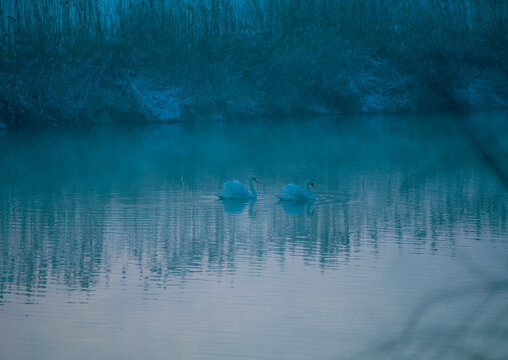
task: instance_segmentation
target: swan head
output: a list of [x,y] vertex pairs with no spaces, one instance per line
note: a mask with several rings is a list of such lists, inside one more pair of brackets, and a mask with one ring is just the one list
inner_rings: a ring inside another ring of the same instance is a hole
[[249,175],[248,181],[252,181],[256,183],[257,183],[257,181],[256,177],[255,177],[251,175],[250,177]]
[[312,187],[313,189],[315,185],[313,181],[309,180],[307,180],[306,183],[306,187],[308,188]]

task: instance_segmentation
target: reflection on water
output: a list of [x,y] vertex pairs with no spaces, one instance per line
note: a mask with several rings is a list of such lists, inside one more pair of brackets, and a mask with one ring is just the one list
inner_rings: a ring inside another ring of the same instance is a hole
[[[428,293],[475,283],[476,279],[465,271],[460,254],[468,254],[478,266],[494,274],[505,274],[508,250],[506,192],[489,169],[480,162],[455,120],[443,115],[435,119],[404,116],[239,123],[233,134],[227,124],[140,127],[101,127],[76,131],[8,132],[0,139],[0,358],[88,358],[91,351],[99,358],[223,358],[284,359],[341,358],[387,336],[387,329],[402,328],[410,313]],[[258,178],[258,201],[217,200],[215,196],[227,179],[243,179],[252,174]],[[286,183],[303,183],[306,178],[315,178],[317,201],[279,202],[275,196]],[[462,311],[455,305],[442,310],[447,316],[428,317],[429,326],[439,326]],[[503,121],[489,122],[495,135],[507,129]]]
[[297,215],[302,213],[305,211],[306,216],[312,216],[312,207],[315,201],[311,200],[306,200],[308,201],[279,201],[279,203],[282,207],[285,212],[290,215]]
[[254,206],[256,202],[256,199],[231,199],[229,200],[218,200],[223,204],[225,212],[231,215],[237,215],[242,213],[248,205],[248,212],[251,216],[254,210]]

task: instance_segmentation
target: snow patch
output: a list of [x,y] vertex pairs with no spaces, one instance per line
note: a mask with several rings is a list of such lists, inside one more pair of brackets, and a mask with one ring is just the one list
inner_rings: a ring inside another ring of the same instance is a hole
[[466,72],[464,84],[461,88],[455,89],[455,96],[459,101],[468,105],[474,108],[491,107],[506,107],[508,103],[502,94],[506,94],[507,89],[506,84],[507,79],[505,75],[496,71],[490,70],[485,70],[481,71],[469,69]]
[[181,120],[182,108],[182,102],[180,96],[180,90],[175,87],[164,87],[146,79],[137,79],[131,83],[130,87],[136,102],[138,103],[142,110],[157,121],[164,122],[177,120]]

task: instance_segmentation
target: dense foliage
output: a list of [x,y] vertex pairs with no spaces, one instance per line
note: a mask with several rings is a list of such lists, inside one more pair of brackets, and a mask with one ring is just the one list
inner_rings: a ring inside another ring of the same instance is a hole
[[4,0],[0,12],[1,44],[0,97],[1,121],[10,126],[19,126],[106,121],[160,121],[190,118],[237,118],[259,116],[364,111],[416,111],[494,107],[506,107],[508,103],[508,21],[508,2],[493,0],[313,0],[82,0]]

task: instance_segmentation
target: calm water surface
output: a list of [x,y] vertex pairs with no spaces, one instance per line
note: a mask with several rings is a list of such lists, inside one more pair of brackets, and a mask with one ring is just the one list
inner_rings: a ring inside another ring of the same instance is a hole
[[[506,161],[508,125],[506,114],[390,116],[181,125],[102,127],[74,130],[0,132],[0,359],[322,359],[437,358],[464,359],[479,354],[489,358],[508,354],[508,287],[507,192],[493,170],[484,162],[460,124],[466,123],[502,159]],[[244,181],[252,174],[258,178],[258,201],[219,201],[214,196],[228,178]],[[309,203],[281,203],[273,196],[287,183],[303,184],[307,178],[316,182],[317,201]]]

